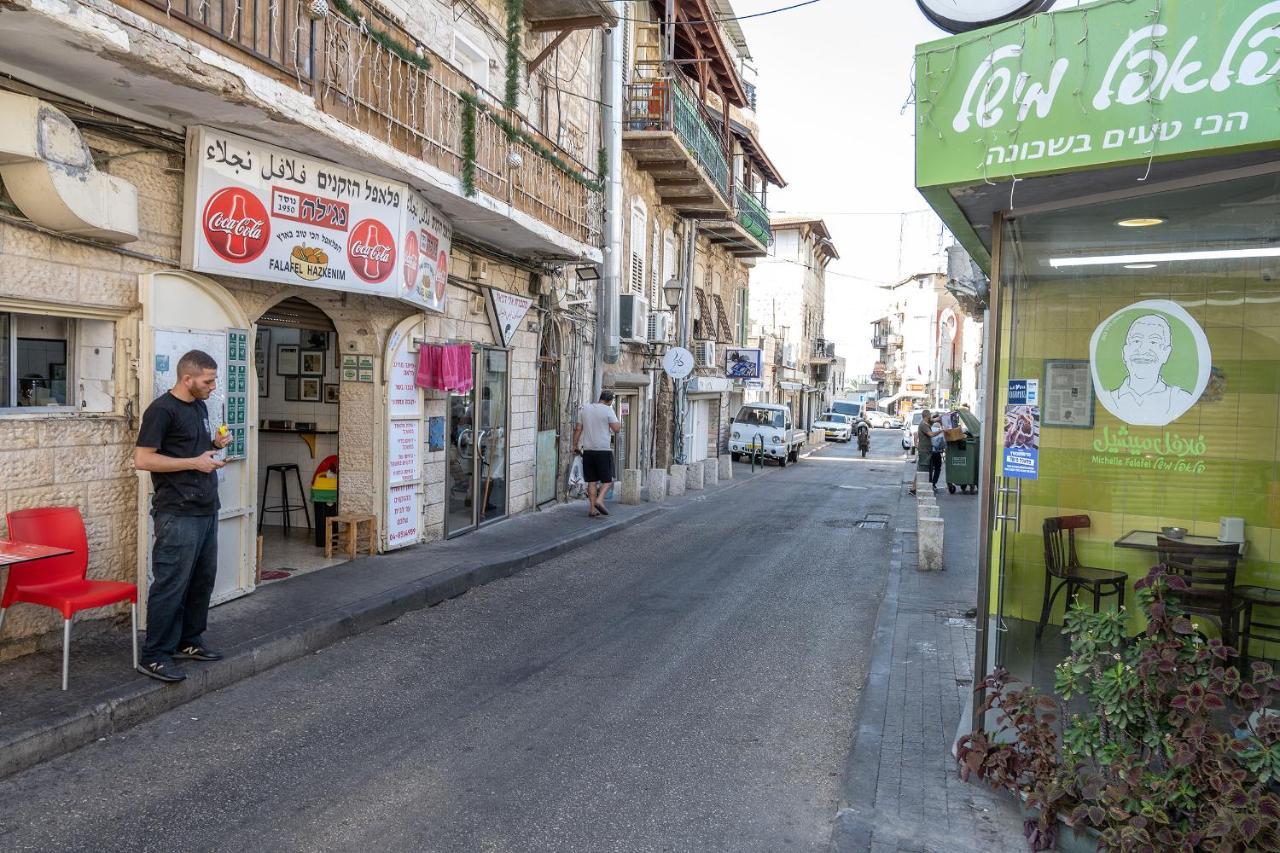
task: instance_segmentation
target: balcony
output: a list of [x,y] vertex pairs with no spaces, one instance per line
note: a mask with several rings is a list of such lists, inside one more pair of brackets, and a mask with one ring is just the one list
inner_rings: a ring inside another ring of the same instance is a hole
[[711,128],[704,109],[678,78],[664,78],[633,83],[626,87],[626,118],[623,137],[625,150],[632,155],[640,169],[651,175],[663,204],[672,207],[682,215],[705,219],[724,219],[732,216],[734,208],[730,191],[730,171],[722,142]]
[[828,364],[835,360],[835,342],[816,339],[813,344],[811,363],[817,363]]
[[[462,128],[466,96],[485,106],[476,115],[475,186],[480,191],[578,243],[599,247],[601,195],[592,185],[596,175],[519,116],[502,108],[498,98],[480,89],[445,60],[425,50],[429,71],[380,46],[373,36],[333,10],[318,21],[311,18],[301,0],[242,0],[236,3],[211,3],[206,0],[115,0],[119,6],[198,45],[229,58],[311,99],[316,109],[412,158],[399,168],[413,169],[417,160],[460,181],[464,163]],[[147,106],[165,106],[168,120],[215,123],[232,128],[257,126],[282,141],[297,133],[293,146],[307,153],[371,171],[386,171],[386,158],[341,129],[326,133],[306,128],[307,115],[291,120],[270,111],[297,107],[297,98],[262,103],[224,97],[212,105],[206,95],[177,79],[173,92],[157,69],[140,67],[133,56],[130,73],[146,77]],[[490,202],[469,200],[423,181],[429,198],[451,216],[468,223],[467,231],[504,249],[565,254],[564,246],[533,228],[512,229],[511,219]],[[98,80],[119,98],[113,57],[103,56],[102,68],[76,68],[71,61],[55,67],[52,60],[18,65],[83,80]],[[352,0],[367,18],[412,55],[417,41],[383,13]],[[42,57],[78,56],[85,50],[59,52],[50,47],[41,50]],[[552,153],[563,164],[559,167],[537,153],[536,146]],[[582,7],[586,1],[566,0],[562,7]],[[0,44],[6,52],[20,42]],[[222,84],[227,91],[240,92],[229,83]]]
[[530,29],[537,31],[549,31],[560,30],[572,27],[580,28],[590,26],[613,27],[618,21],[618,12],[608,0],[524,0],[523,4],[525,17],[530,21]]
[[736,189],[735,198],[736,204],[733,217],[729,219],[703,222],[699,227],[712,241],[723,244],[727,251],[738,257],[765,257],[772,236],[768,212],[754,195],[740,185]]
[[871,342],[872,348],[880,350],[888,349],[888,334],[877,334],[872,337]]

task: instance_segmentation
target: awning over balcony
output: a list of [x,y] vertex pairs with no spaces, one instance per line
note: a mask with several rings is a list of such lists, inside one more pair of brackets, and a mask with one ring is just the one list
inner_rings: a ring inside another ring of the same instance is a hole
[[619,16],[616,6],[606,0],[524,0],[524,13],[534,31],[548,31],[589,28],[601,26],[610,27],[617,23]]
[[[709,0],[682,0],[677,6],[675,36],[675,59],[690,76],[706,83],[708,88],[721,92],[734,106],[745,107],[749,106],[749,98],[732,52],[725,43],[720,27],[717,23],[717,11]],[[666,0],[651,0],[657,20],[665,20]]]

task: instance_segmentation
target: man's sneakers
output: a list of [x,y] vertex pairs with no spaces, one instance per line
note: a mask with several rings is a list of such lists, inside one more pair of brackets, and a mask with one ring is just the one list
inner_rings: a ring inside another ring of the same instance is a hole
[[165,683],[177,683],[185,680],[187,676],[180,666],[172,662],[153,662],[139,664],[137,668],[138,672],[152,678]]
[[180,648],[173,657],[179,659],[206,662],[218,661],[223,659],[223,654],[209,648],[198,645],[188,645]]

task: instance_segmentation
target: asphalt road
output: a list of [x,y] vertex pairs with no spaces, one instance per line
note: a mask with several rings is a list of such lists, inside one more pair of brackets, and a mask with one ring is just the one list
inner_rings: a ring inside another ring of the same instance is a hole
[[[21,851],[758,851],[827,849],[886,571],[902,466],[897,431],[876,431],[872,459],[843,444],[768,475],[694,500],[590,546],[187,704],[161,717],[0,783],[0,850]],[[886,529],[859,529],[856,522],[876,512],[890,517]]]

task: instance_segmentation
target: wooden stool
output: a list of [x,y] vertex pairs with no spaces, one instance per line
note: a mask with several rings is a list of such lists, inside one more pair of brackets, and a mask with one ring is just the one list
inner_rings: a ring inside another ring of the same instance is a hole
[[325,557],[331,559],[335,547],[345,552],[350,559],[355,559],[359,550],[371,556],[378,554],[378,535],[376,517],[372,515],[358,514],[339,514],[325,519]]

